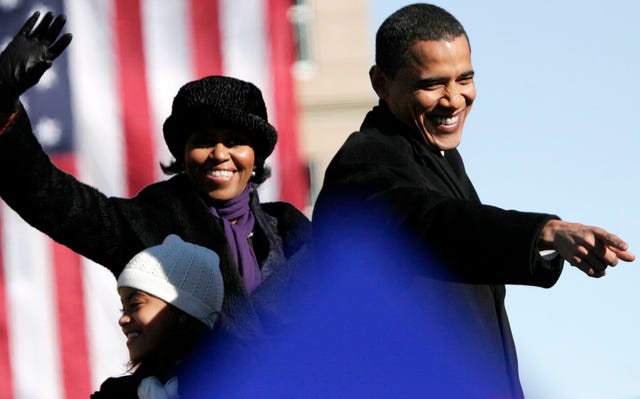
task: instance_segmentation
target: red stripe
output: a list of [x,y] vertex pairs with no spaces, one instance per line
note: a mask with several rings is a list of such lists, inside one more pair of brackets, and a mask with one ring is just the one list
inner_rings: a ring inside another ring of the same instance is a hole
[[[79,256],[68,248],[49,240],[51,246],[52,262],[55,284],[55,292],[60,352],[60,358],[62,366],[63,390],[65,398],[86,398],[92,393],[86,319],[85,314],[81,261]],[[72,155],[57,155],[51,158],[59,168],[75,175],[75,163]]]
[[300,209],[304,209],[308,201],[307,195],[309,188],[308,174],[300,159],[296,128],[297,113],[293,86],[292,67],[294,60],[294,47],[292,25],[287,16],[287,12],[292,2],[288,0],[267,0],[266,26],[268,27],[271,67],[273,77],[275,121],[278,132],[278,165],[280,180],[280,199],[291,203]]
[[192,53],[196,79],[210,75],[218,74],[222,74],[222,55],[220,33],[220,25],[219,0],[190,0]]
[[[9,320],[8,313],[8,306],[6,298],[7,286],[4,274],[4,256],[3,252],[4,244],[2,230],[0,230],[0,382],[0,398],[12,399],[14,397],[13,392],[13,382],[10,352],[10,339],[8,327]],[[3,226],[3,221],[0,217],[0,226]]]
[[116,60],[118,79],[118,86],[121,102],[125,139],[125,158],[127,181],[127,187],[129,195],[133,195],[145,186],[155,181],[156,171],[159,165],[155,157],[151,115],[148,97],[141,18],[141,8],[139,0],[116,0],[113,24],[115,28],[116,44]]

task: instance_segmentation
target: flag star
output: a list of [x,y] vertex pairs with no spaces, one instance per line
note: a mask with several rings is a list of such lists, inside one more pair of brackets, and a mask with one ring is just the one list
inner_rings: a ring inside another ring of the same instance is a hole
[[2,9],[8,11],[12,10],[18,7],[19,3],[23,2],[20,0],[0,0],[0,9]]
[[36,125],[34,130],[37,137],[41,144],[46,147],[50,147],[56,145],[60,141],[62,134],[62,129],[60,123],[56,119],[44,116],[39,119]]

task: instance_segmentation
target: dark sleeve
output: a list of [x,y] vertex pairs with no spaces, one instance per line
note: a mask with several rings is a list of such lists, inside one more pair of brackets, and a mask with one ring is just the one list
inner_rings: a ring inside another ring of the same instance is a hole
[[122,205],[128,200],[109,198],[96,189],[80,182],[72,176],[57,168],[51,161],[34,136],[26,113],[21,109],[18,116],[9,127],[0,137],[0,197],[29,224],[78,253],[106,266],[117,275],[128,259],[141,247],[130,227],[130,219],[125,213],[141,218],[141,212],[122,210],[132,208],[133,204]]
[[[323,187],[316,203],[312,220],[317,253],[334,246],[335,241],[350,242],[357,240],[350,236],[375,234],[376,246],[394,250],[402,246],[403,256],[388,257],[389,261],[420,264],[418,271],[438,277],[468,283],[499,284],[520,284],[552,286],[560,275],[561,262],[550,263],[542,260],[537,252],[537,240],[541,229],[547,221],[556,217],[552,215],[505,210],[482,204],[478,201],[456,198],[446,193],[435,179],[429,179],[425,166],[412,157],[411,146],[401,139],[381,139],[359,132],[352,135],[328,167]],[[407,257],[407,251],[420,254]],[[371,244],[369,250],[375,250]]]

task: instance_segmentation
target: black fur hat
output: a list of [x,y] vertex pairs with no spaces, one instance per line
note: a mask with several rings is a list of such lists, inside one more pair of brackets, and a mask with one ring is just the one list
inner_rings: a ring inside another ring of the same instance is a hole
[[257,158],[263,161],[272,153],[277,140],[277,133],[274,127],[268,123],[266,108],[260,89],[251,83],[227,76],[209,76],[186,84],[180,88],[173,101],[171,114],[164,123],[163,127],[164,137],[171,153],[178,160],[182,160],[185,146],[188,135],[194,129],[212,126],[221,126],[245,130],[251,133],[252,146]]

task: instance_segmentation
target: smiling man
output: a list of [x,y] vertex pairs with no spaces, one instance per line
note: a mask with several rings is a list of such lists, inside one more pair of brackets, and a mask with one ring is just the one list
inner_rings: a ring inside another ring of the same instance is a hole
[[[376,63],[370,70],[371,82],[380,102],[367,114],[359,131],[350,136],[329,165],[313,214],[314,234],[320,262],[361,269],[358,274],[366,278],[383,269],[400,272],[409,297],[419,302],[431,321],[424,324],[426,339],[433,340],[433,345],[450,345],[429,353],[441,352],[444,357],[425,356],[424,363],[404,366],[424,368],[424,386],[446,385],[450,397],[482,397],[519,398],[523,396],[518,374],[516,351],[505,308],[505,284],[522,284],[549,288],[559,279],[565,259],[591,277],[603,277],[607,267],[616,265],[619,260],[633,261],[634,257],[621,239],[601,228],[563,221],[556,215],[505,210],[481,203],[466,173],[458,150],[464,126],[476,96],[470,45],[464,28],[451,14],[439,7],[423,3],[402,7],[383,22],[376,35]],[[467,355],[461,367],[447,369],[446,353],[463,350]],[[359,256],[349,256],[349,265],[333,254],[344,254],[350,251],[374,252],[365,257],[369,262],[358,262]],[[478,385],[474,396],[462,387]]]

